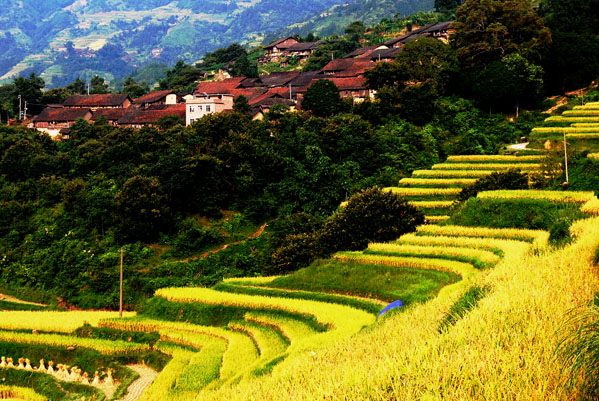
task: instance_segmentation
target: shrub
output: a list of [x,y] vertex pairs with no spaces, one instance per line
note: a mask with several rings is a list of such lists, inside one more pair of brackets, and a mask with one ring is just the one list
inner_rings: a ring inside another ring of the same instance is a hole
[[458,197],[458,201],[463,202],[472,197],[474,197],[481,191],[505,189],[528,189],[528,178],[527,174],[522,173],[518,170],[514,169],[503,172],[494,172],[487,176],[479,179],[473,184],[463,188]]
[[325,224],[320,233],[318,241],[323,254],[327,255],[342,250],[357,250],[366,248],[369,242],[382,242],[394,240],[407,233],[415,231],[417,226],[424,223],[424,216],[421,211],[410,205],[406,199],[388,191],[383,191],[376,187],[361,191],[351,197],[344,208],[334,214]]

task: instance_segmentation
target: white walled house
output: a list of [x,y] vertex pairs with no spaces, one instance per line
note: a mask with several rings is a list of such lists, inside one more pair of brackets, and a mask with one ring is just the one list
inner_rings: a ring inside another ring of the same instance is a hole
[[194,121],[199,119],[208,114],[215,113],[223,111],[227,109],[223,100],[216,98],[212,98],[197,97],[186,101],[186,125],[191,125]]

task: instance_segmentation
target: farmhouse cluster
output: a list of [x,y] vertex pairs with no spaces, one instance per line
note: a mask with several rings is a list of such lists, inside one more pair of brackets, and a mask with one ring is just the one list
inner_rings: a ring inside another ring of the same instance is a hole
[[[60,105],[50,105],[33,119],[33,127],[57,138],[69,134],[70,127],[79,119],[94,122],[104,118],[108,124],[115,126],[138,128],[155,125],[163,116],[177,116],[188,125],[208,114],[233,110],[234,98],[241,95],[247,98],[254,119],[262,119],[273,105],[283,105],[292,110],[300,109],[304,94],[313,83],[322,79],[330,80],[338,88],[341,97],[351,97],[357,102],[374,97],[374,91],[368,87],[364,74],[368,70],[374,68],[377,63],[393,61],[401,51],[404,44],[417,37],[434,37],[447,42],[451,33],[451,21],[427,25],[381,44],[360,48],[339,59],[333,59],[320,70],[307,72],[297,71],[276,72],[256,78],[237,77],[211,81],[200,81],[192,93],[178,93],[168,90],[153,92],[133,100],[126,94],[73,95]],[[277,62],[286,65],[292,57],[302,64],[322,42],[301,42],[290,36],[279,39],[264,47],[264,54],[258,61],[262,63]]]

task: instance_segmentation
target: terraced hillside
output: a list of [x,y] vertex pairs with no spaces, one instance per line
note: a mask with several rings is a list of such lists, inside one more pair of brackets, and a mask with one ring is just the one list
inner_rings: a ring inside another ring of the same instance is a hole
[[432,223],[447,220],[454,202],[463,187],[474,183],[478,179],[489,175],[497,171],[505,171],[511,169],[517,169],[527,173],[540,171],[543,156],[538,155],[518,156],[505,155],[483,156],[469,156],[450,156],[445,163],[436,164],[429,170],[414,170],[412,177],[401,179],[398,186],[387,188],[391,191],[407,197],[411,204],[424,210],[427,221]]
[[531,135],[531,146],[538,148],[546,147],[547,148],[563,148],[562,144],[565,137],[569,145],[576,149],[581,150],[595,151],[599,150],[599,102],[590,102],[584,105],[576,106],[571,110],[564,111],[561,116],[554,116],[548,117],[545,121],[545,126],[534,128]]

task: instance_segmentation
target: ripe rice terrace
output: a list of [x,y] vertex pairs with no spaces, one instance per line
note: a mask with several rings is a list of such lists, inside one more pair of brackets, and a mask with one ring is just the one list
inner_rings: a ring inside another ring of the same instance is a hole
[[[142,362],[160,373],[140,396],[140,400],[305,400],[331,398],[363,400],[384,399],[528,399],[563,400],[569,397],[568,389],[560,383],[560,361],[553,357],[558,333],[567,309],[590,301],[599,286],[592,256],[599,243],[599,227],[597,199],[592,192],[536,191],[531,190],[479,192],[478,202],[548,201],[581,209],[585,218],[571,224],[572,243],[560,249],[552,247],[548,230],[450,225],[460,188],[492,173],[516,167],[531,174],[538,170],[542,156],[454,156],[428,170],[421,170],[388,190],[406,196],[411,205],[424,210],[428,224],[389,243],[372,243],[360,252],[341,252],[288,275],[226,279],[212,288],[161,288],[135,313],[128,313],[121,319],[111,312],[0,311],[0,352],[5,358],[50,361],[66,366],[79,366],[88,378],[95,371],[114,382],[109,393],[81,378],[63,377],[42,368],[0,365],[1,397],[31,400],[70,399],[121,399],[138,374],[127,366]],[[405,306],[377,317],[387,303],[400,298]]]

